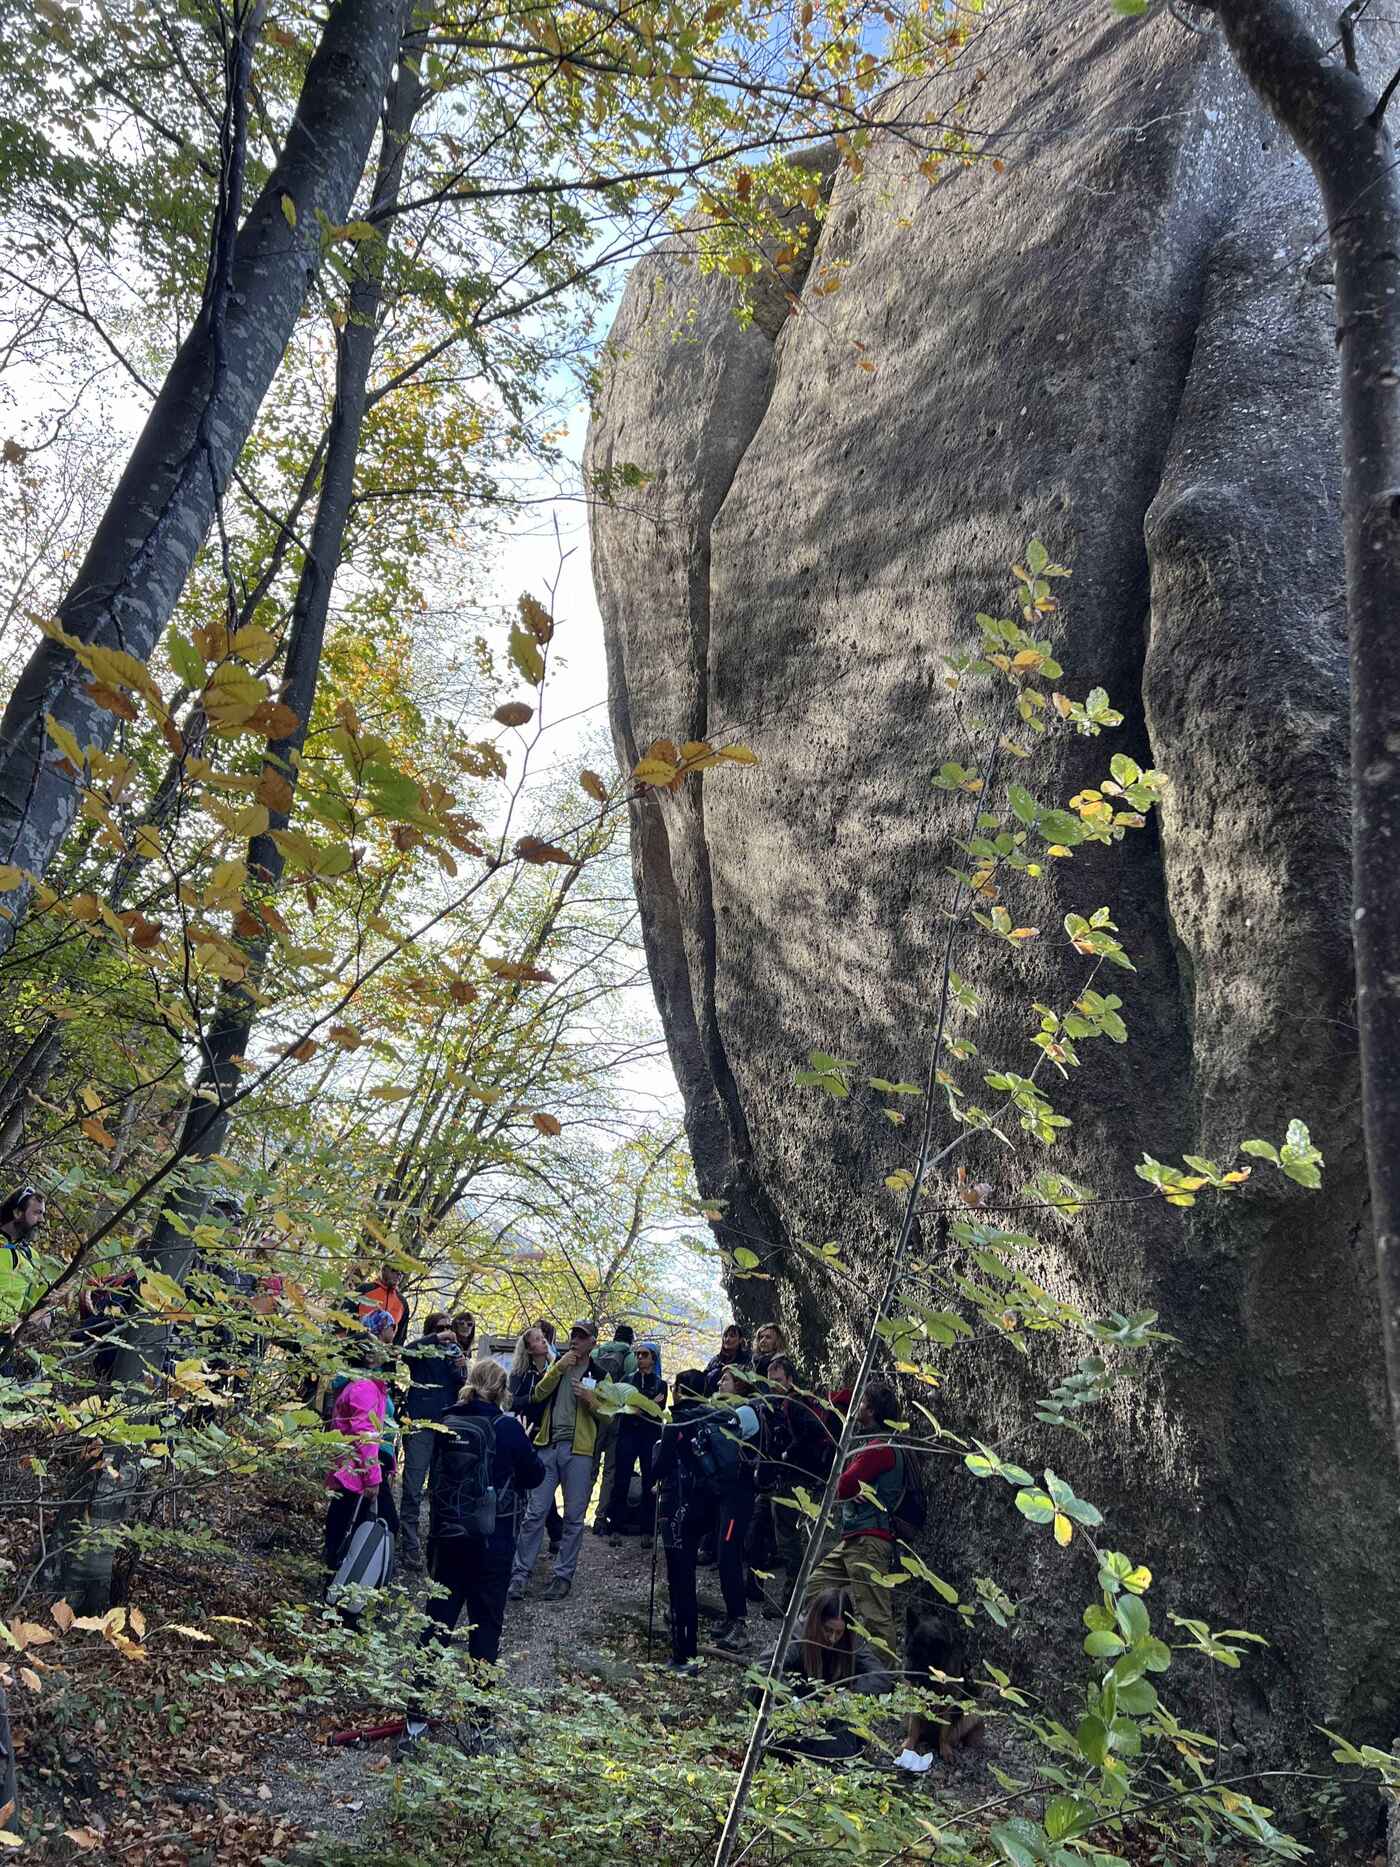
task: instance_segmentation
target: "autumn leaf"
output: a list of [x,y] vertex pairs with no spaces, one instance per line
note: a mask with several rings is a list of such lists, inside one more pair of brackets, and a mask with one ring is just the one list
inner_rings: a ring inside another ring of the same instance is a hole
[[71,1626],[75,1617],[74,1611],[66,1599],[60,1599],[52,1604],[49,1611],[52,1619],[62,1632],[67,1632]]
[[484,962],[486,969],[498,977],[514,981],[555,984],[554,976],[546,970],[522,963],[496,958],[487,958]]
[[283,192],[280,196],[280,205],[283,216],[290,228],[295,230],[297,223],[297,210],[293,197]]
[[554,1116],[546,1112],[537,1111],[531,1114],[531,1122],[541,1134],[553,1137],[559,1135],[562,1131],[560,1121]]
[[496,709],[493,716],[496,721],[506,727],[522,727],[533,718],[534,709],[526,703],[514,701],[505,703]]
[[526,862],[537,864],[556,863],[572,865],[576,859],[569,851],[558,846],[546,843],[531,835],[519,839],[515,845],[515,855]]
[[590,769],[584,769],[580,774],[579,782],[585,793],[600,803],[605,803],[609,800],[607,788],[601,777]]
[[129,722],[135,722],[139,717],[137,708],[126,695],[111,687],[99,682],[87,685],[85,691],[89,699],[100,707]]
[[521,621],[535,641],[543,645],[551,641],[554,631],[554,622],[548,611],[536,600],[527,594],[522,594],[519,600],[519,610]]
[[264,737],[270,741],[278,741],[286,738],[295,732],[300,723],[299,717],[291,708],[280,702],[265,701],[257,706],[244,724],[244,730]]
[[104,1126],[100,1118],[94,1116],[84,1120],[80,1125],[82,1134],[106,1150],[114,1150],[116,1146],[116,1139]]
[[291,810],[294,795],[290,781],[271,769],[264,769],[254,794],[255,799],[271,811],[285,813]]
[[643,757],[632,770],[632,777],[635,782],[645,786],[662,788],[671,785],[680,774],[676,766],[654,757]]

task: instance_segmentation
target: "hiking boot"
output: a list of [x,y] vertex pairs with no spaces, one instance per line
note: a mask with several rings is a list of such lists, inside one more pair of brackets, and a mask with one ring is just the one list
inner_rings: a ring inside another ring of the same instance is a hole
[[715,1645],[734,1652],[743,1652],[748,1650],[749,1642],[746,1620],[739,1619],[726,1622],[718,1631],[714,1637]]
[[521,1601],[526,1595],[526,1582],[522,1580],[512,1580],[508,1587],[507,1594],[507,1601]]
[[666,1663],[668,1671],[679,1676],[694,1677],[699,1671],[699,1659],[678,1660],[673,1658]]
[[571,1590],[571,1580],[555,1577],[543,1593],[542,1599],[546,1601],[554,1601],[561,1600],[568,1596]]

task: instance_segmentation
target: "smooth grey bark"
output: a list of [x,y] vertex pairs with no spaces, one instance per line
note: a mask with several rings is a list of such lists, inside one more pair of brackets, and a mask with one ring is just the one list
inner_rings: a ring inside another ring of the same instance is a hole
[[1400,1457],[1400,891],[1396,890],[1400,852],[1400,167],[1396,147],[1384,125],[1385,97],[1355,68],[1349,7],[1341,27],[1344,63],[1317,37],[1310,16],[1290,0],[1215,0],[1214,8],[1243,75],[1305,157],[1316,179],[1325,211],[1335,284],[1342,429],[1342,497],[1350,646],[1353,927],[1364,1124],[1393,1434]]
[[[58,617],[68,633],[148,659],[176,603],[288,343],[309,282],[320,268],[323,225],[344,223],[365,164],[412,0],[339,0],[329,15],[281,155],[233,243],[223,292],[213,289],[178,353]],[[78,795],[45,734],[46,714],[72,730],[80,746],[109,744],[115,720],[86,692],[86,677],[71,653],[46,638],[31,657],[0,720],[0,857],[37,876],[46,870],[73,820]],[[8,950],[29,891],[27,883],[3,898],[12,918],[0,921],[0,952]],[[225,204],[236,223],[237,197]]]
[[[354,497],[355,471],[369,398],[369,380],[383,294],[387,247],[379,241],[364,250],[348,297],[346,321],[338,336],[336,394],[325,448],[323,473],[314,523],[293,606],[281,697],[298,719],[294,730],[267,748],[264,770],[283,779],[294,793],[299,769],[294,759],[304,741],[318,683],[329,606]],[[205,1160],[222,1149],[231,1121],[230,1099],[235,1095],[258,1004],[249,992],[233,984],[223,993],[204,1048],[200,1072],[188,1106],[178,1147],[182,1159]],[[397,204],[411,127],[426,94],[417,72],[416,38],[409,38],[390,91],[372,200],[373,210],[390,215]],[[250,890],[272,892],[280,879],[285,860],[271,833],[288,825],[291,804],[269,812],[269,831],[251,839],[246,856]],[[190,1237],[162,1214],[149,1248],[150,1261],[179,1283],[187,1277],[194,1248]],[[164,1325],[152,1324],[128,1331],[128,1343],[115,1360],[116,1381],[138,1380],[167,1333]],[[190,1228],[203,1214],[208,1195],[194,1185],[177,1192],[170,1206],[182,1224]],[[257,985],[270,953],[266,938],[247,941],[248,983]]]

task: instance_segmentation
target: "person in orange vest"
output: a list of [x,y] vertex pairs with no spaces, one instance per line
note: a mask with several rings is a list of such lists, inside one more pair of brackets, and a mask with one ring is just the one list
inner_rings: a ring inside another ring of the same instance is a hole
[[411,1308],[401,1291],[402,1271],[387,1262],[382,1267],[377,1280],[361,1287],[357,1299],[357,1313],[362,1320],[376,1310],[386,1310],[394,1320],[394,1331],[391,1339],[395,1345],[402,1345],[407,1336]]

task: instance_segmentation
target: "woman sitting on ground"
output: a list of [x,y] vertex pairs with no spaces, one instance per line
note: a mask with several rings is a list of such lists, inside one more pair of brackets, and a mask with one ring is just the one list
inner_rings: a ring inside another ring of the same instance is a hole
[[[784,1658],[783,1675],[795,1698],[802,1699],[843,1691],[882,1697],[892,1691],[891,1677],[875,1654],[857,1641],[850,1619],[850,1600],[842,1591],[829,1590],[813,1598],[797,1639],[791,1643]],[[770,1754],[781,1757],[841,1760],[859,1755],[865,1740],[844,1719],[833,1717],[773,1745]]]

